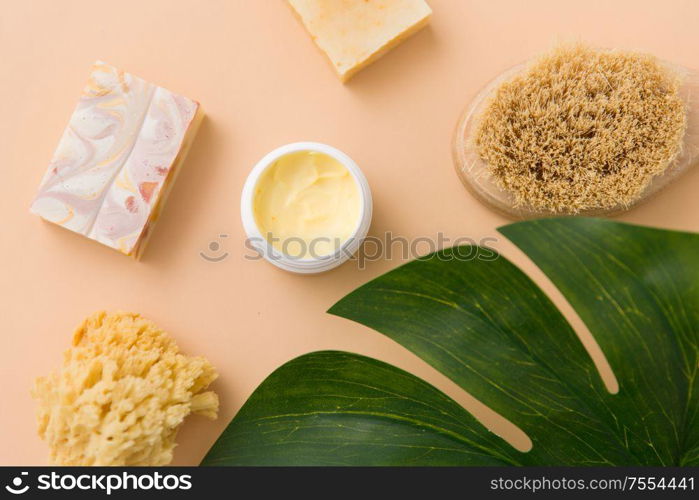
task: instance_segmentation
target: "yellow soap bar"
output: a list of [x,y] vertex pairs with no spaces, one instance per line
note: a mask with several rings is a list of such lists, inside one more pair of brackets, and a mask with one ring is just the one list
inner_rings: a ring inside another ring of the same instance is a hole
[[424,0],[287,0],[294,10],[319,48],[327,55],[343,83],[361,69],[377,59],[392,48],[427,24],[432,11]]

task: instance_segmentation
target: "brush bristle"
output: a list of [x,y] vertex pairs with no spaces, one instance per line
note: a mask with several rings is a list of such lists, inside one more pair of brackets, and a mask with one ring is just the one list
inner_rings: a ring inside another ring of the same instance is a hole
[[540,58],[527,69],[498,88],[478,120],[474,138],[477,151],[500,187],[513,195],[515,206],[560,213],[576,213],[581,211],[629,206],[637,200],[654,177],[663,173],[679,153],[686,128],[686,106],[679,93],[680,77],[651,56],[635,53],[599,50],[578,44],[563,46]]

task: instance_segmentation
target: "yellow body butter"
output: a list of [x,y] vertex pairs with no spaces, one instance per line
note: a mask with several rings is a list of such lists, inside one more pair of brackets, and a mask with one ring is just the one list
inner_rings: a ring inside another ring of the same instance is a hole
[[360,193],[357,183],[346,167],[338,160],[324,153],[313,151],[297,151],[281,156],[263,172],[256,184],[253,205],[255,221],[262,235],[278,250],[294,258],[308,259],[330,255],[337,251],[347,239],[351,237],[358,225],[361,212]]

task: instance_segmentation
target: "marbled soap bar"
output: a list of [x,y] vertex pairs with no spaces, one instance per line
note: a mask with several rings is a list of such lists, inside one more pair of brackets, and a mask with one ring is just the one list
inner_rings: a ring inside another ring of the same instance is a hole
[[93,67],[87,84],[64,133],[30,210],[48,220],[134,257],[139,256],[160,212],[203,115],[197,102],[173,93],[98,61]]

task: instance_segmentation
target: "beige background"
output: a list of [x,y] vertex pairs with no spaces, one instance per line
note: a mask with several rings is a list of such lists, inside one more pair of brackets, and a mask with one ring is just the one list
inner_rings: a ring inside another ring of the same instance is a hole
[[[245,260],[244,236],[239,218],[239,195],[247,172],[259,158],[277,145],[300,140],[324,141],[349,153],[363,169],[373,190],[375,205],[373,235],[388,231],[408,237],[445,235],[481,238],[508,221],[479,205],[459,184],[450,160],[450,136],[460,111],[478,89],[499,72],[563,40],[585,40],[604,46],[640,49],[690,67],[699,68],[699,1],[505,1],[429,0],[435,14],[429,27],[342,86],[282,0],[123,0],[117,3],[59,0],[0,0],[0,148],[2,229],[0,303],[0,464],[45,464],[47,447],[35,435],[34,406],[28,392],[34,378],[57,366],[74,327],[89,313],[101,309],[139,311],[170,331],[187,353],[206,355],[221,372],[215,387],[222,400],[221,416],[215,423],[193,416],[181,431],[175,464],[196,464],[256,386],[276,367],[295,356],[317,349],[344,349],[377,357],[424,376],[523,447],[527,439],[411,354],[371,330],[323,312],[348,291],[400,263],[399,259],[371,262],[363,272],[351,263],[319,277],[289,275],[266,263]],[[30,215],[27,209],[82,87],[91,63],[98,58],[201,102],[208,115],[142,262],[136,262]],[[620,220],[687,230],[699,230],[699,168]],[[230,255],[215,265],[198,256],[221,233],[229,234],[220,251]],[[501,237],[495,246],[514,261],[527,265],[526,259]],[[537,270],[528,265],[525,269],[560,301]]]

